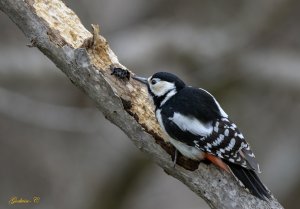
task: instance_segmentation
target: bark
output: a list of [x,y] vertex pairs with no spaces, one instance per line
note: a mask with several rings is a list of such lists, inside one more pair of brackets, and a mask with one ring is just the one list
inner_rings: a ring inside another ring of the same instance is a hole
[[148,99],[147,90],[142,85],[131,79],[120,80],[111,74],[111,68],[116,67],[126,68],[120,64],[116,56],[110,48],[105,38],[99,35],[98,26],[93,26],[93,33],[91,33],[81,24],[80,20],[72,10],[65,6],[61,0],[0,0],[0,7],[23,32],[30,41],[32,46],[37,47],[64,72],[74,85],[80,88],[96,103],[98,108],[105,116],[109,120],[123,130],[137,148],[151,156],[159,166],[163,168],[165,172],[181,181],[209,204],[211,208],[225,209],[238,208],[283,208],[275,198],[267,202],[257,199],[242,188],[238,184],[232,176],[221,171],[212,165],[208,165],[189,160],[179,155],[178,162],[174,169],[172,165],[172,157],[174,153],[174,148],[164,140],[165,138],[155,118],[152,104]]

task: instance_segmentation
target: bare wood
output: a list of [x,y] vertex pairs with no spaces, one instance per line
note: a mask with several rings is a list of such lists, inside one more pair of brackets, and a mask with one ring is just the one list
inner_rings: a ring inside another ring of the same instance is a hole
[[80,88],[91,98],[95,101],[100,111],[113,123],[123,130],[136,146],[142,151],[148,154],[169,174],[181,181],[208,203],[211,208],[226,209],[236,208],[240,209],[265,208],[283,208],[275,198],[268,202],[257,199],[239,186],[233,177],[219,170],[212,165],[207,165],[189,160],[179,155],[177,167],[173,168],[171,159],[175,149],[164,140],[164,136],[154,116],[153,108],[148,98],[146,89],[134,80],[122,81],[111,75],[111,67],[125,67],[120,64],[116,56],[110,48],[105,38],[100,35],[98,26],[93,26],[93,34],[88,31],[81,23],[76,14],[59,0],[0,0],[0,9],[7,14],[31,41],[30,46],[36,46],[63,71],[74,84]]

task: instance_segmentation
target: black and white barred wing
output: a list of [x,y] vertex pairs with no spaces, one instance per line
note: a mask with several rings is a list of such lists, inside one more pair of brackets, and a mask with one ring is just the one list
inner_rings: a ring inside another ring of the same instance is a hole
[[255,160],[255,157],[250,148],[249,144],[247,143],[235,124],[231,122],[228,118],[222,118],[206,123],[202,122],[196,118],[190,116],[186,116],[175,112],[169,115],[162,112],[158,111],[157,118],[160,123],[170,137],[186,145],[214,155],[224,160],[241,166],[251,170],[259,171],[259,167]]
[[214,155],[232,163],[237,164],[243,167],[260,172],[259,166],[255,159],[255,156],[251,150],[249,145],[244,138],[244,137],[235,124],[226,118],[222,118],[213,122],[213,129],[212,133],[208,136],[201,139],[200,138],[199,142],[195,144],[201,149],[201,145],[203,146],[204,141],[204,151],[208,152]]

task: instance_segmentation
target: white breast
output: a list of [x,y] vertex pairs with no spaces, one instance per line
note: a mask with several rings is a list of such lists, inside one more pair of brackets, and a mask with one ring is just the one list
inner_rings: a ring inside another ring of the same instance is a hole
[[161,109],[157,109],[156,112],[156,117],[158,121],[158,122],[160,125],[163,131],[167,134],[167,133],[164,126],[162,119],[161,113]]
[[181,142],[170,137],[170,139],[169,139],[172,145],[174,145],[179,152],[186,157],[195,160],[199,160],[199,161],[203,159],[204,157],[204,153],[200,150],[194,147],[190,146],[187,145]]

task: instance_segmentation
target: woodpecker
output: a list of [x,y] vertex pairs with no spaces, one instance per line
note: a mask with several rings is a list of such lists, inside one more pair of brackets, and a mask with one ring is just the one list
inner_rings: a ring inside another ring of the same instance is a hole
[[177,150],[183,155],[191,159],[199,161],[206,159],[210,161],[223,170],[232,174],[239,182],[244,187],[255,196],[263,200],[268,200],[271,196],[269,192],[257,176],[256,172],[260,173],[260,169],[258,164],[255,159],[255,156],[243,135],[238,129],[235,123],[233,123],[212,94],[205,90],[200,88],[195,88],[188,86],[179,78],[175,75],[167,72],[158,72],[148,78],[133,76],[132,78],[146,85],[148,89],[148,92],[154,103],[156,118],[162,129],[168,137],[170,142],[176,149],[174,162],[176,165]]

